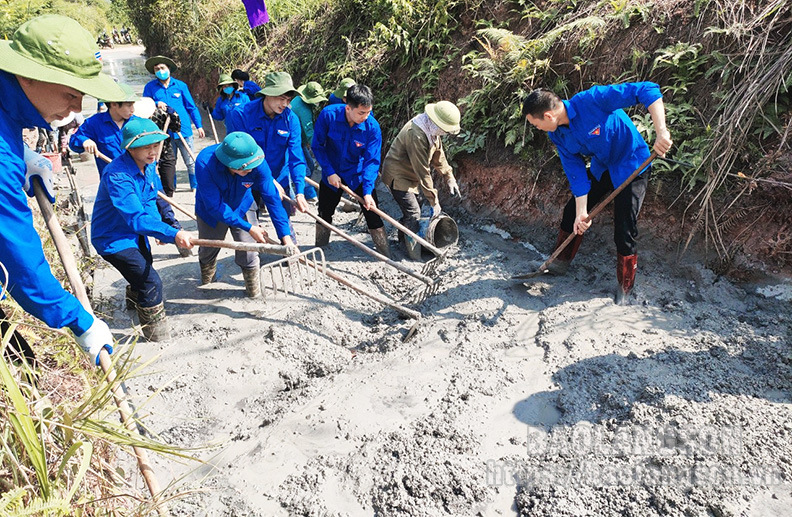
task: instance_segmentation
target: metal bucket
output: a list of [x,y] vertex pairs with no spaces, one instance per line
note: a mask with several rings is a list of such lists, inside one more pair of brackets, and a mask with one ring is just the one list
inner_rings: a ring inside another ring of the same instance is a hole
[[458,242],[459,234],[458,227],[454,220],[449,216],[444,213],[434,218],[421,218],[418,234],[430,243],[438,248],[454,245]]

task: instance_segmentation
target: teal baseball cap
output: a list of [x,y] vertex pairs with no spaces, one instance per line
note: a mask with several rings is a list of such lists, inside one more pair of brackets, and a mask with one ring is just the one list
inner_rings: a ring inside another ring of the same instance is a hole
[[125,149],[136,148],[145,146],[163,141],[168,138],[168,134],[160,130],[152,120],[143,118],[135,117],[125,124],[122,131],[122,144]]
[[264,161],[265,157],[263,150],[249,134],[237,131],[228,134],[215,150],[215,156],[221,163],[230,169],[241,170],[248,170],[258,167]]

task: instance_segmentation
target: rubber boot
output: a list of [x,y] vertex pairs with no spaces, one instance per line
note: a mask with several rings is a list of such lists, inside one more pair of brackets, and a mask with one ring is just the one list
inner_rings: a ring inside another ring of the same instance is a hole
[[132,290],[130,285],[127,285],[125,295],[125,310],[137,310],[137,302],[138,294]]
[[634,285],[637,268],[637,254],[625,256],[619,254],[617,257],[617,276],[618,286],[616,290],[615,301],[616,305],[625,305],[629,302],[629,297]]
[[381,254],[385,256],[389,259],[391,258],[390,250],[388,242],[386,233],[384,227],[374,229],[368,229],[371,236],[377,251]]
[[[583,235],[576,235],[572,241],[567,245],[557,258],[552,261],[546,268],[548,274],[556,276],[561,276],[567,273],[570,263],[575,256],[582,242]],[[571,234],[563,230],[559,230],[559,234],[555,245],[553,249],[555,251]],[[545,261],[532,261],[527,265],[529,269],[537,270]]]
[[250,298],[255,298],[261,296],[259,269],[258,267],[253,267],[251,268],[242,268],[243,276],[245,284],[245,289],[246,295]]
[[323,247],[329,244],[330,237],[331,231],[327,228],[321,224],[316,222],[315,246],[319,247]]
[[201,274],[201,285],[205,285],[217,280],[216,269],[216,261],[212,261],[211,263],[203,263],[199,262]]
[[417,261],[421,260],[421,250],[422,252],[421,244],[416,240],[408,235],[404,235],[404,243],[409,259]]
[[165,313],[164,306],[164,302],[152,307],[137,307],[137,312],[142,329],[143,336],[146,340],[156,342],[169,340],[171,337],[170,326]]

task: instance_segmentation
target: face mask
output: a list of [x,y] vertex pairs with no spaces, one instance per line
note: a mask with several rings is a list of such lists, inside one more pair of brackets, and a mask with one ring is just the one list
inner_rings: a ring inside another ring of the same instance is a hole
[[163,81],[167,80],[169,77],[169,71],[165,70],[159,70],[155,72],[155,76],[159,79]]
[[231,95],[235,90],[236,89],[232,86],[225,86],[222,91],[226,94],[229,95]]

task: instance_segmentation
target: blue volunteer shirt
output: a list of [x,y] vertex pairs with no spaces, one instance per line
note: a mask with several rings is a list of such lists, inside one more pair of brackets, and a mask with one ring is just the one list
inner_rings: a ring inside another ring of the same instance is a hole
[[[128,249],[138,247],[138,240],[140,235],[153,237],[163,242],[173,243],[179,230],[163,222],[157,207],[157,192],[163,189],[154,163],[146,165],[143,175],[129,152],[125,152],[106,167],[98,188],[91,221],[91,240],[94,247],[100,255],[109,255]],[[149,240],[144,239],[147,248]]]
[[555,143],[573,195],[579,197],[589,193],[590,181],[587,176],[585,158],[591,157],[590,172],[599,180],[605,170],[609,171],[614,188],[622,184],[649,156],[649,149],[635,126],[623,109],[640,103],[647,107],[662,97],[659,86],[651,81],[603,86],[596,86],[577,94],[564,102],[570,122],[569,126],[560,126],[554,131],[548,133],[550,139]]
[[[92,115],[84,122],[70,138],[69,146],[74,152],[81,153],[85,152],[84,145],[85,141],[89,139],[95,142],[99,151],[113,160],[124,152],[122,145],[122,129],[128,121],[137,117],[133,116],[122,124],[121,129],[113,120],[108,111]],[[95,161],[101,178],[104,168],[109,164],[97,156]]]
[[242,91],[253,101],[255,94],[261,90],[260,86],[252,80],[244,81],[244,85]]
[[37,126],[49,129],[49,124],[44,120],[25,95],[14,75],[0,71],[0,89],[3,93],[3,101],[0,105],[0,233],[0,261],[8,271],[8,278],[0,278],[13,298],[25,311],[38,318],[52,328],[68,327],[77,335],[83,334],[93,323],[94,317],[85,310],[76,298],[64,290],[60,283],[53,275],[44,255],[41,243],[33,224],[32,214],[22,188],[25,180],[24,144],[22,138],[22,128]]
[[301,140],[301,126],[298,118],[288,107],[281,113],[271,118],[264,112],[263,99],[250,102],[233,111],[227,116],[226,123],[227,132],[240,131],[250,134],[265,153],[267,163],[274,177],[284,188],[288,192],[288,181],[290,177],[297,194],[303,194],[306,174],[306,163],[302,149]]
[[[200,112],[194,101],[186,84],[180,80],[170,77],[167,89],[158,79],[152,80],[145,85],[143,92],[143,97],[151,97],[156,102],[163,102],[176,110],[182,123],[181,130],[182,135],[186,137],[193,136],[192,127],[187,121],[192,120],[192,123],[198,128],[202,128],[202,122]],[[179,138],[175,133],[169,131],[170,136],[174,138]]]
[[251,101],[248,95],[241,91],[235,91],[230,98],[224,98],[223,96],[219,96],[214,109],[211,114],[214,119],[221,121],[225,119],[230,111],[231,111]]
[[221,221],[228,226],[250,231],[251,225],[244,216],[254,203],[253,191],[259,192],[264,200],[279,239],[290,234],[289,219],[280,199],[279,193],[273,182],[272,176],[266,161],[243,177],[232,173],[215,157],[215,151],[221,144],[216,144],[206,148],[199,153],[196,162],[196,177],[198,184],[196,191],[196,215],[213,228]]
[[372,114],[363,122],[350,127],[345,115],[346,104],[335,104],[324,108],[318,117],[314,127],[314,136],[311,147],[322,170],[322,181],[329,186],[326,180],[331,175],[338,174],[353,191],[362,184],[364,196],[374,192],[375,183],[379,173],[382,141],[380,126]]

